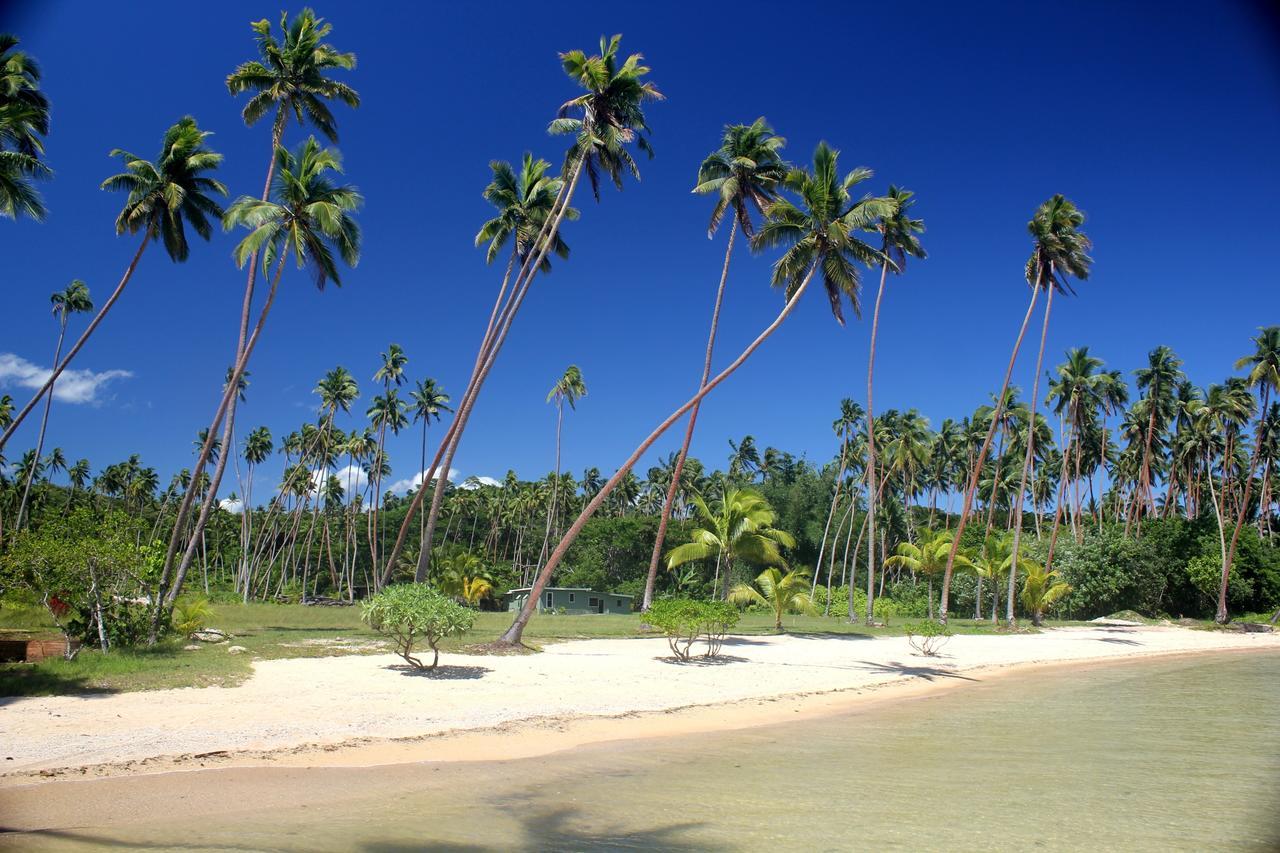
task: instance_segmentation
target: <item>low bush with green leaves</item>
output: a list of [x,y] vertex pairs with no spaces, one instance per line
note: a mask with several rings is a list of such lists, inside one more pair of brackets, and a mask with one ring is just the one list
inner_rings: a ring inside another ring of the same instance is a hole
[[[448,596],[428,585],[415,583],[390,586],[363,602],[362,619],[376,631],[392,638],[396,645],[396,651],[406,662],[417,669],[432,670],[438,665],[439,655],[438,645],[443,639],[463,634],[472,628],[476,617],[475,611],[459,604]],[[429,665],[414,655],[415,648],[420,641],[425,641],[432,651],[433,659]]]
[[946,625],[932,620],[926,620],[921,622],[905,626],[909,644],[920,655],[931,657],[938,656],[942,647],[947,643],[952,635]]
[[644,617],[646,622],[665,633],[672,652],[679,660],[688,661],[692,658],[691,648],[701,638],[706,644],[705,658],[713,658],[719,654],[726,634],[736,625],[739,619],[739,611],[727,602],[686,599],[664,599],[654,603]]

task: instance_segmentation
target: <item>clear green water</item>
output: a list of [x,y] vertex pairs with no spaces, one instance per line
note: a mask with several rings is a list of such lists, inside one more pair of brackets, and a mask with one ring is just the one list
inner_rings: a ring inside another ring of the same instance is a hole
[[[1206,656],[1046,671],[975,683],[936,696],[889,704],[853,714],[721,734],[599,745],[541,758],[501,763],[311,771],[251,771],[250,784],[304,801],[306,805],[171,822],[157,822],[0,839],[0,845],[35,850],[77,850],[106,845],[130,848],[202,850],[369,851],[526,849],[547,850],[983,850],[1280,850],[1280,654]],[[207,797],[218,797],[218,775],[211,772]]]

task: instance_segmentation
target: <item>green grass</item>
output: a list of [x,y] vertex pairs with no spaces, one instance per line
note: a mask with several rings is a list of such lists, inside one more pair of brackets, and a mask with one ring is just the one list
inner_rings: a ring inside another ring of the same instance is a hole
[[[321,607],[252,603],[213,606],[213,616],[207,625],[229,631],[234,638],[226,644],[201,644],[196,650],[184,650],[185,643],[171,637],[153,649],[117,649],[105,654],[87,646],[74,661],[54,659],[34,664],[0,664],[0,697],[128,691],[238,684],[250,675],[252,660],[384,653],[391,650],[388,643],[360,621],[360,607]],[[644,629],[640,615],[543,615],[534,616],[525,633],[526,642],[534,647],[565,640],[654,636]],[[784,618],[785,630],[798,635],[902,636],[906,625],[917,620],[896,617],[890,626],[869,628],[833,618],[791,615]],[[56,629],[43,610],[5,602],[0,608],[0,629],[56,636]],[[442,645],[446,650],[465,651],[466,647],[496,640],[511,623],[510,613],[480,612],[473,630]],[[771,614],[746,612],[734,633],[751,635],[775,633]],[[951,632],[958,634],[1000,634],[985,621],[951,619]],[[244,653],[229,654],[230,646],[243,646]]]

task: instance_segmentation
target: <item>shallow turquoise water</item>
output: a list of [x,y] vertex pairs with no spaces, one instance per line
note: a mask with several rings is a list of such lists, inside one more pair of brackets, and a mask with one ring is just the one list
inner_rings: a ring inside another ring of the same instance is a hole
[[327,851],[360,850],[381,853],[421,849],[682,850],[1273,850],[1280,849],[1280,654],[1204,656],[1042,671],[975,683],[931,697],[886,704],[857,713],[736,732],[594,746],[540,758],[500,763],[305,772],[249,771],[248,785],[289,786],[307,805],[167,823],[157,822],[0,839],[0,846],[37,850],[78,850],[105,845],[154,849]]

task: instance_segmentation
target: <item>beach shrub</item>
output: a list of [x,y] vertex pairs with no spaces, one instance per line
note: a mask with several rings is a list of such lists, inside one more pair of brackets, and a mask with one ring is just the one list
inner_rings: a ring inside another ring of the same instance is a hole
[[172,616],[172,628],[183,637],[188,637],[192,634],[203,629],[212,615],[212,611],[208,599],[201,597],[181,599],[176,603]]
[[719,654],[726,634],[737,624],[739,617],[737,609],[725,602],[687,599],[664,599],[655,602],[645,616],[645,621],[666,634],[671,651],[679,660],[688,661],[692,658],[691,648],[701,637],[707,645],[704,657],[713,658]]
[[[392,638],[396,645],[396,651],[406,662],[417,669],[432,670],[438,665],[439,653],[438,644],[446,638],[463,634],[473,626],[476,617],[475,612],[428,585],[415,583],[390,586],[362,603],[362,619],[376,631]],[[415,647],[419,641],[425,641],[432,651],[433,659],[429,665],[414,655]]]
[[[815,593],[814,600],[815,606],[820,613],[845,621],[849,619],[849,589],[847,585],[843,585],[831,589],[829,612],[827,602],[828,596],[826,588],[820,585]],[[859,588],[854,590],[854,615],[859,618],[865,613],[866,605],[866,595],[865,590]]]
[[947,643],[952,635],[946,626],[936,621],[930,620],[925,620],[918,623],[905,625],[909,645],[920,655],[931,657],[938,656],[942,647]]

